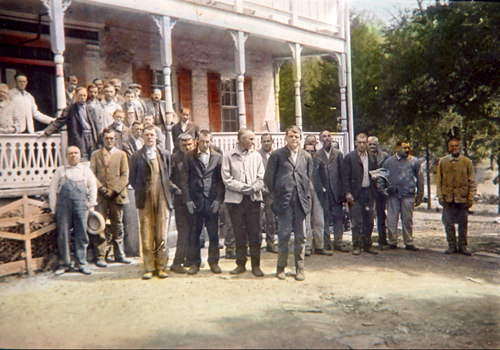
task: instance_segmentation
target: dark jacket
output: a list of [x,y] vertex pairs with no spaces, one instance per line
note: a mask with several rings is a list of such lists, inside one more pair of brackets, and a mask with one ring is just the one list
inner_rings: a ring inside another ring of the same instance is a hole
[[312,158],[313,166],[313,172],[312,181],[313,187],[323,208],[325,207],[326,201],[326,194],[324,186],[326,186],[327,182],[326,172],[325,167],[325,163],[318,158],[314,157]]
[[311,181],[313,170],[312,157],[302,149],[298,149],[297,160],[294,166],[289,148],[285,146],[273,152],[269,158],[264,178],[264,182],[270,192],[273,196],[273,211],[276,213],[283,213],[290,203],[293,191],[295,186],[297,192],[299,201],[305,214],[308,214],[311,210],[311,204],[312,200],[311,193]]
[[422,199],[424,191],[424,178],[420,163],[417,158],[410,155],[406,158],[399,158],[396,154],[386,160],[383,168],[388,171],[388,184],[389,182],[388,194],[399,198],[404,197],[414,197],[415,195],[419,198]]
[[222,155],[210,148],[210,157],[206,168],[199,159],[198,149],[197,148],[186,153],[181,172],[181,188],[183,199],[185,203],[192,201],[196,207],[195,211],[199,212],[211,210],[212,205],[215,200],[222,204],[224,197],[224,186],[221,173]]
[[324,186],[327,191],[330,195],[329,199],[330,198],[334,198],[337,203],[341,203],[344,202],[345,198],[343,195],[342,190],[341,172],[343,157],[344,159],[342,152],[332,147],[329,158],[327,157],[324,149],[322,148],[315,153],[315,157],[319,159],[324,162],[325,166],[326,177],[326,181]]
[[[57,132],[63,125],[67,125],[68,141],[68,146],[77,146],[81,151],[84,147],[83,136],[83,127],[79,120],[78,111],[78,104],[75,103],[64,109],[60,116],[55,120],[43,131],[49,136]],[[94,108],[86,104],[86,111],[90,124],[93,144],[92,149],[96,150],[98,146],[97,114]]]
[[131,160],[133,154],[138,150],[136,146],[135,141],[132,137],[128,137],[126,141],[124,141],[122,145],[123,149],[123,150],[127,155],[128,160],[130,161],[130,158]]
[[[341,168],[342,188],[344,199],[346,193],[351,193],[355,202],[359,197],[362,186],[363,175],[364,171],[362,162],[357,150],[353,150],[344,157]],[[377,169],[377,161],[374,155],[367,151],[368,157],[369,171]],[[371,178],[369,174],[370,189],[374,198],[376,194],[376,183]]]
[[[181,122],[178,122],[172,126],[172,131],[171,129],[172,134],[172,138],[175,148],[177,148],[177,142],[179,137],[183,132],[181,126]],[[197,125],[191,122],[189,122],[186,129],[185,133],[186,133],[190,134],[193,138],[194,141],[196,139],[198,135],[199,129]]]
[[[182,167],[184,166],[184,160],[185,154],[178,150],[172,154],[171,161],[172,159],[171,176],[171,186],[181,190]],[[178,195],[174,193],[174,206],[180,205],[184,205],[185,203],[182,197],[182,195]]]
[[[149,161],[146,153],[147,149],[144,145],[139,151],[135,152],[130,160],[129,169],[130,169],[129,178],[129,182],[135,191],[136,207],[138,209],[143,209],[145,206],[146,199],[151,180],[151,169]],[[170,188],[170,174],[171,164],[170,153],[167,151],[156,147],[160,168],[160,173],[163,190],[168,205],[171,210],[173,207],[172,198]]]

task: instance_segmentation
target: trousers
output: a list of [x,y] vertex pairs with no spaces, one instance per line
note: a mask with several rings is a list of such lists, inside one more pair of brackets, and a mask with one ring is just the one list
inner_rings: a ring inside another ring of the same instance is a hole
[[342,203],[337,202],[331,193],[332,192],[328,192],[328,196],[326,198],[326,202],[325,206],[329,209],[324,210],[324,249],[331,249],[330,229],[329,228],[331,222],[333,226],[334,245],[337,245],[341,243],[343,238],[343,207]]
[[70,244],[71,240],[70,231],[73,227],[73,234],[75,249],[75,267],[78,268],[87,265],[87,247],[89,243],[88,235],[86,231],[87,227],[88,212],[87,203],[87,190],[84,181],[73,181],[66,178],[57,196],[56,212],[57,230],[58,234],[57,238],[59,255],[59,266],[68,268],[71,263],[71,251]]
[[278,228],[277,232],[278,236],[278,259],[277,264],[278,268],[283,268],[287,266],[288,254],[288,247],[292,231],[294,232],[294,255],[296,268],[304,268],[305,244],[306,242],[304,230],[304,223],[306,215],[303,210],[296,192],[295,190],[292,194],[290,202],[287,208],[282,212],[277,214],[277,222]]
[[405,197],[399,198],[396,196],[391,196],[387,198],[387,223],[388,243],[391,245],[397,245],[398,238],[397,235],[397,225],[400,217],[402,222],[403,234],[403,240],[405,245],[413,245],[413,221],[414,201],[414,197]]
[[312,197],[312,207],[311,212],[307,215],[305,220],[306,232],[306,249],[312,249],[314,243],[314,248],[319,249],[323,249],[324,245],[324,235],[325,227],[324,214],[323,207],[317,195],[316,191],[311,191]]
[[181,203],[174,203],[175,219],[177,230],[177,239],[176,250],[174,259],[173,264],[176,265],[185,264],[187,257],[189,245],[189,232],[190,218],[191,216],[185,204]]
[[447,241],[449,246],[457,246],[457,241],[455,224],[458,224],[458,247],[463,247],[467,246],[468,213],[466,203],[457,203],[454,202],[450,203],[443,203],[442,221],[445,227]]
[[269,245],[275,245],[276,229],[276,216],[272,208],[272,196],[268,193],[263,193],[263,200],[264,208],[263,213],[265,217],[266,233],[266,243]]
[[251,265],[253,267],[260,266],[260,245],[261,229],[260,225],[261,203],[260,201],[252,201],[249,196],[245,195],[240,203],[226,203],[233,226],[236,245],[236,264],[239,266],[245,266],[247,259],[246,253],[248,246],[250,251]]
[[218,213],[213,213],[210,207],[203,206],[199,211],[195,211],[193,215],[190,215],[189,245],[187,261],[199,267],[201,264],[200,237],[203,227],[205,225],[209,238],[208,265],[218,264],[220,256],[219,246],[218,223],[219,217]]
[[[101,214],[105,219],[109,217],[111,224],[111,243],[113,247],[114,255],[115,259],[125,257],[123,245],[124,232],[123,219],[124,206],[105,199],[96,206],[95,210]],[[98,258],[104,258],[106,251],[106,240],[105,236],[97,235],[93,235],[91,238],[92,245],[94,250],[94,255]]]
[[376,198],[376,207],[377,227],[378,237],[379,235],[378,244],[383,245],[387,243],[387,227],[386,223],[387,217],[386,211],[387,201],[385,196],[381,193],[377,193]]
[[352,237],[353,247],[372,246],[372,241],[371,237],[374,224],[374,198],[369,188],[362,188],[359,196],[350,207],[350,210],[352,218]]

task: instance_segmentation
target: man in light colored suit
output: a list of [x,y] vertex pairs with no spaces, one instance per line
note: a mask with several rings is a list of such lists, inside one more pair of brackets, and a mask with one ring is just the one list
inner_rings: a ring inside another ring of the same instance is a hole
[[[127,157],[125,153],[115,147],[116,134],[114,130],[107,128],[103,130],[104,148],[97,150],[92,153],[90,164],[90,168],[95,175],[97,180],[98,196],[98,204],[95,208],[105,219],[109,217],[111,224],[111,240],[114,252],[115,262],[128,264],[132,262],[125,258],[123,246],[124,229],[123,228],[123,206],[129,202],[127,187],[129,170]],[[92,242],[96,258],[96,265],[100,267],[106,267],[105,257],[106,251],[106,238],[102,235],[94,235]]]
[[26,131],[31,134],[35,133],[34,120],[35,119],[45,124],[49,124],[56,119],[54,119],[40,112],[32,95],[25,90],[28,83],[28,77],[23,73],[18,72],[15,76],[16,86],[9,91],[9,96],[13,109],[14,116],[19,120],[19,127],[16,132],[19,133],[23,133]]
[[274,151],[269,158],[264,178],[264,182],[273,197],[273,209],[277,215],[278,231],[278,256],[276,277],[281,280],[286,279],[285,269],[288,258],[288,246],[292,231],[294,232],[294,253],[296,269],[295,279],[302,282],[305,278],[304,273],[305,238],[304,223],[306,216],[311,210],[311,182],[313,167],[311,156],[299,147],[303,132],[296,126],[291,126],[286,131],[285,139],[286,146]]
[[[262,189],[264,207],[264,211],[266,227],[266,249],[268,252],[277,253],[277,248],[275,243],[276,227],[276,216],[272,209],[272,197],[270,194],[268,189],[264,186],[263,191]],[[268,160],[273,150],[274,140],[271,134],[266,133],[261,136],[260,142],[262,147],[257,151],[262,157],[262,162],[264,166],[264,171],[267,167]]]

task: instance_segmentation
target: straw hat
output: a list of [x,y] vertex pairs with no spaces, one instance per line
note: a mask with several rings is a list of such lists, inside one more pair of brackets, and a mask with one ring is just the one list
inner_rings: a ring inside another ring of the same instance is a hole
[[104,232],[106,225],[104,218],[99,212],[95,211],[91,212],[93,213],[90,213],[88,218],[87,225],[87,232],[90,234],[95,235],[99,235]]

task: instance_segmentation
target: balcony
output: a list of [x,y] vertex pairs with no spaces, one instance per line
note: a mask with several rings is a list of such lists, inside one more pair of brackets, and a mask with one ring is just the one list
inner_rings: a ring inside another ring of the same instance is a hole
[[293,26],[310,31],[330,35],[339,35],[341,19],[339,16],[342,12],[338,5],[343,2],[338,0],[252,0],[248,1],[242,0],[183,0],[185,1],[228,11],[239,12],[246,15],[258,17]]

